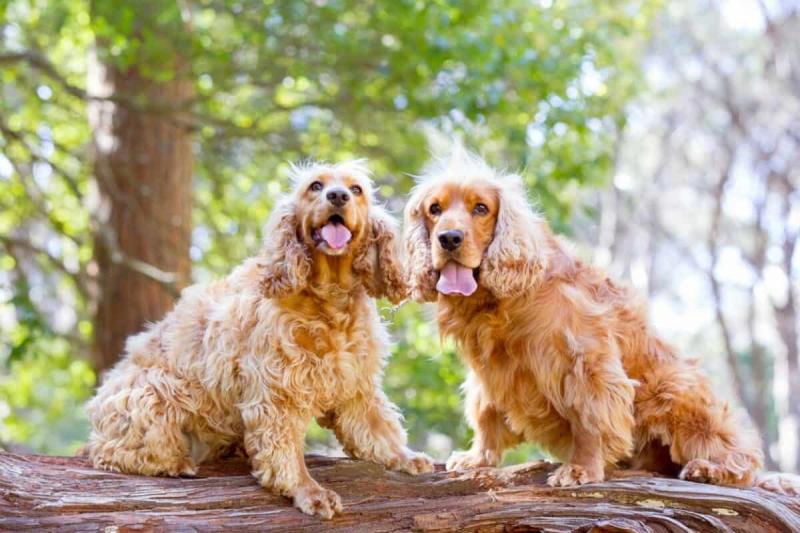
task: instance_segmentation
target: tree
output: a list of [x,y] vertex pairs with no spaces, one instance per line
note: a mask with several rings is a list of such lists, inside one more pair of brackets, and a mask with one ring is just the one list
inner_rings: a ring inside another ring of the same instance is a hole
[[[192,153],[190,124],[184,117],[194,92],[186,57],[188,51],[183,36],[188,30],[176,2],[142,1],[120,7],[118,1],[96,0],[91,3],[91,15],[96,32],[94,49],[91,53],[87,89],[89,121],[92,132],[94,178],[99,196],[93,213],[94,256],[97,266],[97,296],[94,325],[93,360],[98,373],[113,365],[123,350],[125,339],[140,330],[145,323],[160,320],[171,308],[176,291],[188,281],[190,268]],[[126,47],[114,57],[112,50],[115,36],[126,34]],[[134,43],[144,43],[140,49]]]
[[646,60],[656,89],[636,106],[629,129],[621,143],[615,187],[603,197],[599,246],[604,257],[614,257],[614,271],[627,271],[654,298],[668,293],[685,300],[699,292],[690,305],[709,310],[701,318],[701,355],[720,353],[730,378],[732,399],[746,409],[768,450],[767,466],[795,471],[800,464],[800,389],[797,295],[800,266],[798,260],[800,161],[800,64],[796,52],[800,43],[800,14],[793,2],[753,3],[744,27],[734,26],[716,2],[674,4],[669,16],[663,17]]
[[[282,2],[199,0],[151,4],[142,2],[13,0],[2,5],[0,132],[0,241],[5,251],[2,279],[11,295],[3,306],[16,317],[0,331],[10,339],[8,351],[0,353],[14,376],[37,362],[43,370],[54,345],[76,358],[86,354],[93,338],[104,356],[97,368],[110,364],[125,330],[169,307],[170,291],[183,285],[186,273],[186,182],[192,173],[192,279],[200,282],[223,273],[259,248],[260,230],[276,197],[286,189],[286,161],[307,157],[331,159],[368,155],[375,170],[379,193],[396,211],[428,154],[428,138],[462,136],[497,163],[527,168],[531,186],[543,209],[564,229],[579,188],[600,183],[610,172],[614,142],[624,122],[624,105],[638,88],[637,59],[657,2],[630,0],[615,5],[592,2],[465,1],[456,3],[356,1]],[[461,420],[457,387],[462,371],[451,346],[439,347],[418,306],[407,306],[397,313],[398,347],[387,375],[391,394],[408,412],[416,444],[426,444],[429,433],[455,436],[461,444],[469,437]],[[148,165],[133,172],[130,164],[155,146],[153,135],[133,135],[134,129],[153,129],[170,138],[181,158],[148,157]],[[129,187],[132,177],[156,180],[163,171],[170,175],[149,185],[154,202]],[[103,75],[86,84],[94,44]],[[107,131],[126,148],[107,154],[102,151]],[[27,393],[9,402],[13,413],[34,403]],[[7,433],[28,435],[24,417],[17,417]],[[30,390],[45,396],[55,387],[45,380]],[[178,219],[179,232],[155,210],[161,208]],[[121,184],[131,199],[116,197],[113,188]],[[130,223],[128,206],[145,215]],[[85,384],[84,371],[64,378]],[[94,85],[95,81],[112,82],[116,91]],[[113,280],[125,276],[125,295]],[[100,149],[92,166],[93,145]],[[161,189],[168,181],[181,186]]]

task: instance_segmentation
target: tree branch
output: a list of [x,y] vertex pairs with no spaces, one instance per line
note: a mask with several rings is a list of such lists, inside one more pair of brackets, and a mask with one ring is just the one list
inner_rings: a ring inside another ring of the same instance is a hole
[[106,224],[98,224],[98,233],[107,249],[112,262],[123,266],[134,272],[138,273],[160,284],[174,297],[180,296],[177,286],[179,279],[178,273],[165,271],[153,265],[130,256],[121,249],[111,227]]
[[33,147],[27,143],[22,134],[13,130],[0,119],[0,133],[14,140],[23,146],[31,155],[34,160],[46,163],[63,179],[72,193],[80,200],[83,198],[76,179],[58,164],[46,157]]
[[46,250],[38,247],[26,239],[5,235],[0,235],[0,243],[8,250],[10,255],[15,256],[13,252],[14,248],[22,248],[40,257],[44,258],[53,266],[58,270],[72,279],[80,294],[84,297],[88,297],[89,291],[89,279],[84,271],[80,270],[75,271],[71,270],[57,257],[53,255]]

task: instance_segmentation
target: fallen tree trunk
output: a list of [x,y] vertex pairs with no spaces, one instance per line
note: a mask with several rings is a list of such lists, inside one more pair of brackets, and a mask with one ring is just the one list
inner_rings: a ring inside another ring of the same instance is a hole
[[0,453],[0,528],[10,530],[107,531],[288,531],[543,531],[684,532],[693,531],[800,532],[800,500],[756,489],[744,490],[711,486],[649,476],[641,472],[620,472],[610,481],[577,488],[557,489],[546,486],[545,479],[555,466],[544,462],[500,469],[485,469],[458,475],[441,471],[417,477],[386,471],[378,465],[349,459],[308,456],[307,461],[314,479],[341,494],[346,511],[330,522],[301,514],[285,498],[273,496],[255,483],[244,460],[230,460],[202,466],[198,478],[179,479],[132,476],[94,470],[85,459]]

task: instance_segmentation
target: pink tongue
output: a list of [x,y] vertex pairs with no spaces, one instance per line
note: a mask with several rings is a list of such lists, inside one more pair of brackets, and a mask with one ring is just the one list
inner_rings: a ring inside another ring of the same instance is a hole
[[457,293],[466,296],[471,295],[477,288],[477,284],[474,278],[472,270],[456,262],[449,261],[441,271],[439,279],[436,287],[439,292],[443,294],[452,294]]
[[339,249],[345,246],[349,241],[351,237],[351,232],[343,225],[332,221],[321,228],[321,235],[330,248],[335,249]]

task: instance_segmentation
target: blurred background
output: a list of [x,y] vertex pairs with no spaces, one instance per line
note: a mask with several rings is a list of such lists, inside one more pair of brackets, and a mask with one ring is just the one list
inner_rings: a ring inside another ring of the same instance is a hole
[[[577,252],[633,286],[649,299],[653,327],[686,355],[699,358],[719,392],[747,414],[767,446],[769,468],[796,472],[800,463],[800,356],[798,352],[800,187],[800,6],[798,0],[622,0],[618,1],[558,0],[319,0],[307,2],[272,0],[0,0],[0,445],[6,449],[69,455],[85,440],[88,428],[82,407],[105,371],[118,358],[125,336],[164,316],[182,286],[219,277],[259,249],[262,227],[278,194],[287,190],[287,162],[309,157],[332,160],[368,156],[382,197],[396,214],[429,155],[459,137],[496,165],[524,171],[532,198],[558,231],[574,239]],[[412,444],[441,458],[469,443],[459,387],[465,373],[451,344],[440,342],[429,309],[411,303],[397,309],[381,304],[397,343],[385,377],[386,388],[405,413]],[[312,424],[308,449],[336,447],[329,434]],[[524,446],[507,456],[511,462],[540,456],[533,446]]]

